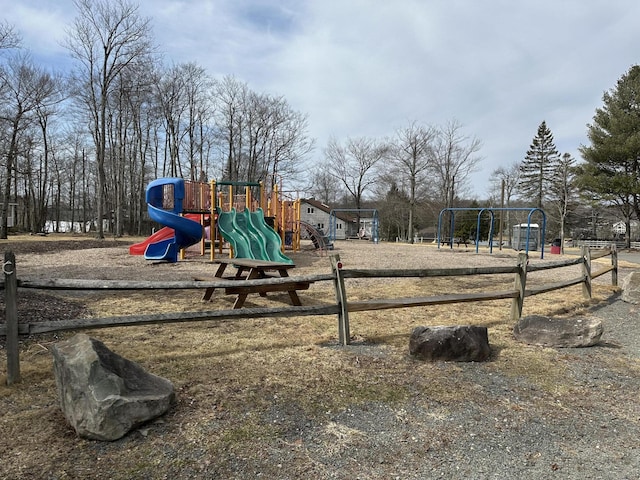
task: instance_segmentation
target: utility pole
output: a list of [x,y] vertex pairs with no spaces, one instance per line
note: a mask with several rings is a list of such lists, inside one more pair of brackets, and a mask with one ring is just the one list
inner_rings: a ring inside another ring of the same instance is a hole
[[501,182],[501,200],[500,207],[501,207],[499,219],[499,250],[502,250],[503,238],[503,218],[504,208],[505,186],[505,179],[503,178]]

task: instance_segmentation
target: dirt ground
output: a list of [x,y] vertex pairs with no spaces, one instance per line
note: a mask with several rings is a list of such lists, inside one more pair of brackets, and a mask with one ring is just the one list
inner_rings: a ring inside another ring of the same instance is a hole
[[[86,332],[106,343],[108,347],[174,383],[179,401],[167,415],[112,443],[78,439],[59,410],[48,348],[53,342],[72,336],[74,332],[21,339],[22,383],[7,388],[4,361],[0,367],[0,478],[72,479],[199,478],[423,479],[428,478],[471,479],[499,478],[636,479],[640,468],[637,440],[640,435],[640,324],[637,307],[621,302],[608,274],[596,280],[593,300],[583,300],[579,286],[525,300],[525,314],[599,317],[606,330],[599,346],[582,349],[556,349],[528,346],[514,342],[507,301],[362,313],[352,317],[353,345],[339,348],[335,318],[315,317],[214,322],[107,329]],[[0,240],[0,249],[16,253],[18,278],[56,278],[178,280],[213,274],[213,265],[193,251],[178,264],[153,263],[127,253],[132,241],[50,237]],[[120,293],[66,293],[19,289],[19,320],[29,322],[81,317],[230,308],[232,299],[218,294],[213,304],[201,304],[198,292]],[[347,268],[425,268],[514,264],[515,252],[474,253],[473,247],[437,250],[433,245],[372,244],[339,241],[336,251]],[[416,325],[464,323],[488,326],[493,355],[489,363],[419,363],[408,356],[408,335]],[[431,294],[507,287],[514,281],[493,276],[477,280],[348,280],[350,299],[415,296],[426,290]],[[328,257],[306,248],[290,255],[296,263],[296,274],[329,273]],[[306,305],[331,302],[332,286],[315,284],[300,296]],[[580,270],[569,268],[531,274],[531,284],[576,277]],[[267,306],[288,301],[285,296],[250,298],[247,306]],[[639,266],[622,263],[620,279]],[[539,260],[533,253],[529,262],[548,262],[560,257]]]

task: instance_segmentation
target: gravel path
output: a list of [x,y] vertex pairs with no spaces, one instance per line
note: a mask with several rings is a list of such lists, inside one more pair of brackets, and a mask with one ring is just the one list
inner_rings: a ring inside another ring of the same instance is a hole
[[[308,478],[413,479],[445,478],[450,479],[636,479],[640,477],[640,410],[638,406],[640,387],[640,321],[637,308],[615,299],[611,304],[596,309],[592,312],[603,321],[605,333],[598,347],[561,349],[563,361],[568,365],[565,387],[577,393],[568,403],[565,395],[555,395],[517,377],[496,373],[490,364],[456,364],[456,374],[462,374],[465,383],[482,392],[481,401],[474,397],[458,404],[430,401],[417,395],[408,403],[401,406],[373,405],[328,415],[326,424],[304,431],[302,441],[307,447],[307,454],[326,461],[308,472]],[[442,365],[443,376],[450,374],[449,366]],[[351,347],[357,356],[364,353],[356,347]],[[331,452],[321,451],[332,445]],[[296,478],[285,474],[282,478]]]

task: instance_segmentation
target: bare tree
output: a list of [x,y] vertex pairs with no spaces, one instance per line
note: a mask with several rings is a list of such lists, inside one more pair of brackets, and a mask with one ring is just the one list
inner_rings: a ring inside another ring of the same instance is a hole
[[308,124],[307,115],[294,110],[283,97],[273,97],[265,95],[262,100],[268,108],[267,120],[264,124],[263,133],[261,141],[263,145],[262,150],[264,154],[259,162],[262,166],[261,180],[268,177],[274,178],[285,177],[295,181],[300,173],[300,166],[304,160],[314,149],[314,141],[308,137]]
[[246,84],[231,77],[225,77],[216,87],[216,125],[219,132],[219,143],[223,158],[225,179],[233,181],[243,180],[258,181],[285,176],[292,177],[299,171],[301,162],[313,150],[314,144],[307,134],[307,117],[291,108],[283,97],[276,97],[251,91]]
[[186,101],[186,82],[180,66],[174,66],[162,74],[156,83],[156,101],[163,118],[165,134],[165,161],[162,171],[162,176],[183,176],[182,167],[180,161],[180,146],[183,133],[181,124],[188,108]]
[[21,46],[22,40],[19,34],[15,31],[14,27],[5,22],[0,22],[0,50],[18,48]]
[[389,147],[385,144],[373,139],[361,137],[353,139],[347,139],[344,146],[340,144],[334,139],[330,140],[324,152],[327,162],[327,172],[343,185],[353,200],[355,209],[361,209],[362,203],[365,193],[377,180],[377,173],[376,168],[382,160],[389,155]]
[[[561,241],[561,245],[562,253],[564,250],[564,244],[566,220],[569,213],[576,205],[577,194],[575,161],[569,153],[564,153],[556,164],[550,191],[553,196],[551,200],[555,204],[558,215],[559,231],[559,237]],[[630,236],[630,222],[629,220],[628,230],[629,234],[626,236]]]
[[219,132],[218,141],[225,166],[223,176],[227,181],[238,181],[240,176],[240,166],[242,162],[244,115],[246,100],[250,90],[247,85],[230,76],[226,76],[222,81],[216,83],[215,90],[215,96],[217,105],[215,118],[218,132]]
[[48,110],[56,103],[60,101],[59,92],[60,84],[56,82],[51,75],[34,66],[28,57],[20,55],[9,61],[7,70],[5,70],[2,100],[3,104],[0,115],[0,120],[5,126],[6,139],[5,166],[4,190],[0,212],[0,238],[6,239],[8,232],[8,208],[11,197],[12,183],[19,157],[32,148],[31,142],[21,143],[21,136],[27,128],[39,121],[45,140],[47,131],[45,119],[49,116]]
[[77,96],[87,109],[91,119],[92,131],[96,152],[97,178],[97,238],[104,238],[103,216],[106,179],[105,166],[107,147],[107,125],[109,121],[107,107],[110,94],[117,85],[116,81],[123,72],[148,58],[153,50],[150,38],[149,20],[138,16],[138,7],[130,4],[123,0],[73,0],[78,14],[67,33],[66,46],[79,64],[76,78]]
[[208,178],[207,159],[205,152],[205,147],[207,131],[207,124],[212,117],[213,109],[212,95],[213,81],[206,73],[204,69],[194,63],[188,63],[182,66],[185,81],[185,97],[187,104],[187,115],[185,127],[185,148],[187,155],[191,180],[197,180],[204,181]]
[[58,75],[51,75],[40,69],[41,85],[40,98],[35,112],[38,126],[40,130],[42,145],[42,155],[41,165],[42,177],[40,182],[37,208],[35,211],[35,230],[40,231],[44,228],[47,218],[47,194],[46,190],[48,182],[49,168],[52,158],[55,162],[56,149],[55,142],[52,141],[54,134],[51,124],[51,120],[59,114],[59,105],[65,98],[64,81],[62,77]]
[[391,151],[395,171],[408,179],[408,199],[409,203],[407,233],[408,241],[413,244],[415,214],[418,186],[428,184],[423,180],[434,160],[433,142],[437,136],[437,130],[432,127],[423,126],[413,122],[407,127],[397,131]]
[[431,165],[430,173],[435,184],[443,206],[447,208],[453,207],[456,198],[467,188],[470,177],[481,158],[478,153],[482,145],[480,140],[474,137],[469,137],[463,134],[461,124],[457,121],[453,120],[440,129],[434,143],[434,161]]
[[317,200],[328,205],[334,204],[337,202],[340,195],[342,186],[336,179],[336,178],[323,169],[321,168],[315,168],[309,178],[309,185],[304,189]]

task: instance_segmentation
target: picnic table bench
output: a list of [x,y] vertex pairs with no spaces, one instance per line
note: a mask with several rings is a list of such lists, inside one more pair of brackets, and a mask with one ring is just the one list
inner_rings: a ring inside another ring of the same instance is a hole
[[[294,264],[261,260],[241,258],[224,258],[213,261],[219,265],[214,277],[237,280],[247,280],[285,277],[289,277],[288,270],[296,267]],[[287,292],[293,305],[298,306],[302,304],[297,294],[298,290],[308,290],[311,281],[293,281],[274,284],[269,284],[232,287],[224,287],[226,295],[237,295],[232,309],[238,309],[242,307],[249,293],[257,293],[266,298],[268,292]],[[202,297],[202,301],[210,301],[216,287],[208,287]],[[236,269],[236,275],[223,277],[228,265],[233,265]]]

